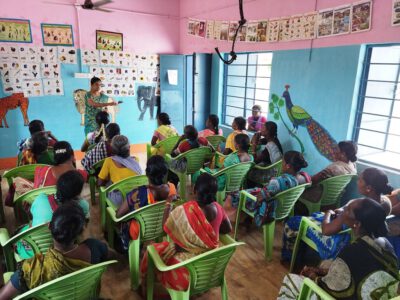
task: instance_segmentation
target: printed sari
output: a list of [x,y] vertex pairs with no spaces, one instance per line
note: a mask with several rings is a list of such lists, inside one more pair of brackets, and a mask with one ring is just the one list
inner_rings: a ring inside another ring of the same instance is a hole
[[100,94],[99,96],[93,96],[89,91],[85,96],[85,119],[84,123],[85,129],[85,136],[86,136],[91,132],[93,132],[97,130],[96,115],[96,114],[104,109],[101,108],[97,108],[90,105],[89,106],[88,100],[91,98],[94,102],[99,103],[107,103],[109,98],[109,97],[104,94]]
[[45,283],[65,275],[82,269],[91,265],[90,263],[77,259],[68,258],[62,255],[62,253],[52,248],[50,248],[46,254],[37,254],[34,258],[24,261],[22,265],[20,279],[21,285],[28,289],[32,289]]
[[171,125],[160,125],[155,131],[153,135],[153,136],[157,137],[158,140],[156,141],[158,142],[162,141],[168,138],[173,136],[177,136],[178,134],[177,130]]
[[[186,260],[204,252],[217,248],[219,243],[218,238],[212,226],[207,220],[202,210],[196,201],[189,201],[173,210],[164,225],[164,230],[170,238],[171,242],[166,241],[161,243],[157,243],[153,244],[156,250],[166,264],[170,266]],[[166,288],[183,291],[188,289],[189,285],[189,273],[186,268],[182,267],[175,270],[166,272],[156,272],[158,281]],[[141,266],[142,282],[146,279],[148,256],[147,251],[143,258]]]
[[[347,246],[341,251],[336,259],[332,262],[326,275],[322,277],[317,277],[316,281],[319,286],[328,293],[337,299],[390,299],[396,296],[400,278],[398,268],[397,257],[393,254],[393,249],[390,244],[386,239],[382,239],[379,243],[368,236],[357,239],[354,243]],[[284,279],[277,299],[297,299],[304,277],[294,274],[288,274]]]

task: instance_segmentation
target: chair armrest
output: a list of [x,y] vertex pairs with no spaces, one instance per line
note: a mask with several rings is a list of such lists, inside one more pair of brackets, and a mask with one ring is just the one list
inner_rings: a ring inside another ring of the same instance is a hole
[[240,191],[241,197],[245,197],[250,199],[254,201],[257,201],[257,197],[244,190],[242,190]]
[[308,278],[305,278],[302,285],[300,295],[304,294],[303,293],[303,290],[307,293],[308,290],[310,290],[317,295],[322,299],[327,300],[333,300],[335,299],[315,283],[315,282]]
[[232,244],[236,242],[229,234],[223,234],[225,235],[220,235],[219,239],[222,244],[225,245]]
[[3,248],[4,246],[7,242],[8,242],[10,238],[8,230],[5,228],[0,228],[0,243]]
[[204,169],[202,168],[199,170],[200,174],[206,173],[208,172]]

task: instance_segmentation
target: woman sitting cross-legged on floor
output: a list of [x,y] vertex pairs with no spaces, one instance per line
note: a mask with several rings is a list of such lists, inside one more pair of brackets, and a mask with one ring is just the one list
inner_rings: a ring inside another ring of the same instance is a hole
[[[171,211],[172,196],[168,198],[163,221],[164,225],[164,230],[170,238],[171,242],[165,241],[161,243],[153,244],[156,250],[167,265],[173,265],[218,247],[219,239],[219,234],[226,234],[230,232],[232,228],[230,223],[223,209],[216,201],[217,183],[214,177],[209,174],[205,173],[200,175],[195,185],[194,190],[196,200],[189,201]],[[173,271],[157,273],[157,277],[164,287],[182,291],[187,290],[189,286],[189,273],[187,269],[183,267]],[[141,265],[142,283],[145,283],[148,261],[148,255],[146,251]]]
[[[82,209],[87,219],[90,217],[89,205],[86,200],[82,199],[80,195],[82,191],[84,183],[84,180],[81,174],[75,170],[71,170],[61,175],[57,182],[57,190],[55,195],[51,195],[41,194],[34,199],[29,212],[32,216],[32,220],[30,224],[26,225],[20,229],[20,232],[24,231],[30,228],[50,221],[54,212],[58,207],[71,202],[76,202]],[[32,257],[33,253],[29,245],[23,242],[19,242],[16,246],[16,250],[23,260]]]
[[[305,267],[300,275],[290,274],[285,277],[279,294],[278,299],[297,299],[304,277],[308,277],[313,280],[325,291],[336,299],[389,299],[396,296],[400,278],[399,276],[397,259],[389,242],[384,238],[388,232],[385,221],[386,213],[382,207],[377,201],[368,198],[364,198],[353,201],[345,207],[342,214],[343,222],[352,229],[356,239],[353,243],[344,247],[328,267]],[[335,214],[332,210],[330,213],[331,219]]]
[[[302,154],[296,151],[288,151],[283,155],[282,168],[282,175],[278,177],[273,177],[264,187],[248,189],[246,191],[251,194],[257,196],[257,201],[252,201],[251,199],[247,199],[245,205],[247,209],[254,212],[254,219],[257,226],[261,226],[274,220],[275,214],[276,202],[273,196],[279,193],[302,184],[311,183],[311,178],[307,173],[300,170],[308,165]],[[232,207],[238,207],[238,197],[232,197]],[[246,224],[249,225],[251,219],[247,218]]]
[[[168,165],[162,156],[156,155],[150,158],[147,162],[146,170],[145,171],[149,181],[148,185],[139,187],[134,189],[126,195],[126,200],[121,203],[114,203],[119,206],[116,215],[119,218],[127,214],[140,208],[160,201],[165,200],[169,197],[176,197],[176,189],[174,184],[164,182],[168,173]],[[136,220],[132,220],[128,223],[123,223],[121,230],[121,236],[124,248],[127,249],[130,240],[135,240],[138,238],[140,230],[140,225]]]
[[30,259],[23,261],[19,268],[12,276],[10,280],[0,291],[0,299],[6,300],[11,299],[17,295],[39,286],[45,283],[89,266],[116,258],[113,250],[109,250],[106,244],[95,239],[87,239],[81,243],[76,243],[83,232],[86,225],[86,220],[85,215],[81,207],[74,203],[69,203],[61,206],[54,212],[49,226],[53,240],[54,246],[49,249],[47,253],[39,254]]
[[[317,246],[319,254],[322,259],[328,259],[335,258],[339,251],[350,242],[350,233],[342,234],[338,233],[345,229],[342,213],[344,211],[344,207],[335,210],[337,218],[331,220],[329,212],[325,214],[321,212],[314,213],[308,218],[316,224],[321,226],[322,233],[316,231],[310,228],[307,236],[312,239]],[[367,168],[358,176],[358,190],[360,194],[374,200],[381,205],[387,216],[391,211],[391,204],[389,199],[384,195],[389,194],[393,189],[388,182],[388,177],[383,171],[376,168]],[[294,216],[286,221],[284,229],[282,253],[282,260],[290,261],[294,244],[298,233],[302,216]],[[351,203],[350,201],[347,205]]]
[[104,163],[98,176],[97,186],[104,186],[110,183],[115,183],[120,181],[128,177],[134,176],[142,174],[142,170],[139,164],[134,157],[130,157],[130,146],[128,138],[122,135],[117,135],[112,139],[111,144],[112,156],[105,159]]

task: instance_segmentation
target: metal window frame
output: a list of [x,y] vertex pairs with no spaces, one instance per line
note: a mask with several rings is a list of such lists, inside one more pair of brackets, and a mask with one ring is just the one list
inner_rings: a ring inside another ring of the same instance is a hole
[[[371,63],[372,52],[374,48],[395,46],[399,46],[400,44],[388,44],[386,45],[367,45],[363,65],[360,84],[360,89],[358,97],[355,125],[353,131],[353,140],[358,142],[360,134],[360,130],[373,131],[373,130],[361,127],[361,123],[363,115],[373,115],[387,118],[388,120],[386,128],[386,132],[378,132],[385,135],[384,148],[380,148],[369,145],[359,144],[365,147],[391,153],[400,154],[400,152],[395,152],[387,149],[388,137],[391,136],[400,136],[397,134],[389,133],[392,118],[393,119],[400,119],[398,117],[393,116],[394,106],[399,99],[396,99],[396,93],[400,88],[400,84],[399,80],[400,76],[400,57],[398,63]],[[398,65],[397,76],[397,81],[368,80],[371,65]],[[366,95],[367,86],[369,82],[388,83],[393,83],[394,87],[393,91],[392,98],[369,96]],[[388,115],[374,114],[375,113],[364,112],[365,98],[370,98],[380,100],[386,100],[391,101],[390,107],[390,111]],[[380,165],[365,158],[361,158],[362,161],[370,163],[374,165]],[[393,168],[386,166],[386,168],[393,169]]]
[[[227,114],[227,107],[231,107],[239,109],[242,109],[242,116],[246,119],[246,111],[250,111],[252,110],[247,108],[247,103],[251,101],[254,103],[255,101],[260,102],[269,103],[269,100],[256,99],[255,96],[250,98],[247,97],[247,89],[253,89],[254,91],[259,88],[247,87],[249,77],[250,78],[262,78],[271,79],[272,75],[268,76],[255,76],[249,75],[249,67],[256,67],[255,74],[257,74],[257,68],[266,66],[272,68],[272,60],[270,64],[249,64],[250,55],[254,54],[265,53],[273,53],[270,51],[265,51],[263,52],[248,52],[238,53],[238,55],[246,55],[246,64],[236,64],[231,66],[246,67],[245,75],[232,75],[228,74],[229,65],[224,64],[223,94],[223,98],[222,105],[223,103],[222,116],[222,124],[229,126],[232,124],[227,124],[226,117],[236,117]],[[227,91],[228,87],[243,88],[245,93],[243,97],[228,95]],[[240,77],[245,78],[244,86],[228,85],[228,77]],[[240,99],[243,99],[243,107],[239,107],[228,103],[227,98],[232,97]],[[268,88],[261,88],[259,90],[270,91],[270,87]],[[258,63],[258,56],[257,61]],[[227,56],[227,54],[224,55]]]

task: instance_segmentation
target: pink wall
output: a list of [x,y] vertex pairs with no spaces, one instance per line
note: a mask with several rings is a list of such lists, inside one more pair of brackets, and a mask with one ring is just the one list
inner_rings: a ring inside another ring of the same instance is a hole
[[[209,40],[195,37],[187,35],[187,18],[219,20],[239,20],[238,0],[204,0],[200,1],[196,0],[180,0],[180,53],[205,52],[214,52],[214,47],[218,46],[221,51],[230,51],[231,43]],[[330,37],[314,40],[314,47],[324,47],[355,44],[370,43],[400,42],[400,27],[391,27],[391,0],[375,0],[373,6],[372,30],[368,32]],[[354,2],[350,0],[279,0],[244,0],[244,11],[246,20],[255,20],[288,16],[310,12],[315,10],[315,3],[318,2],[316,10],[330,8]],[[281,42],[277,43],[249,43],[237,42],[236,51],[282,50],[287,49],[296,49],[309,48],[311,44],[310,40],[306,41]]]
[[[78,9],[78,13],[74,6],[62,5],[52,5],[47,2],[74,4],[76,0],[30,0],[18,1],[0,0],[0,17],[30,19],[33,36],[33,44],[38,46],[42,45],[42,40],[40,23],[72,24],[74,31],[75,46],[79,48],[95,49],[95,33],[96,29],[120,32],[124,34],[124,49],[144,53],[178,53],[179,49],[179,0],[116,0],[104,7],[134,11],[142,13],[114,12],[108,13]],[[81,40],[79,42],[78,26],[78,15]],[[80,4],[84,0],[79,0]]]

